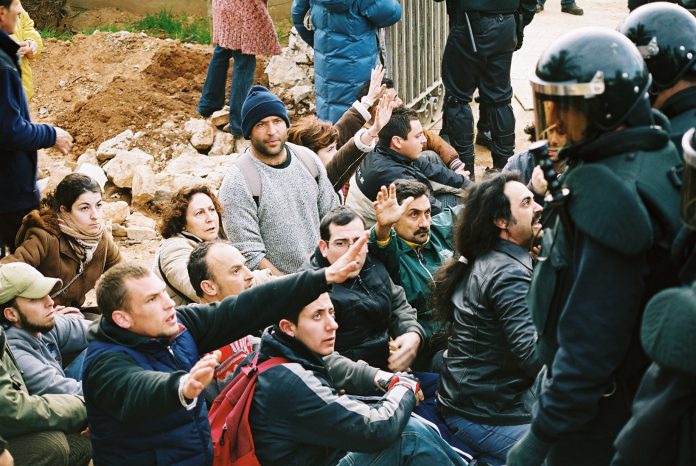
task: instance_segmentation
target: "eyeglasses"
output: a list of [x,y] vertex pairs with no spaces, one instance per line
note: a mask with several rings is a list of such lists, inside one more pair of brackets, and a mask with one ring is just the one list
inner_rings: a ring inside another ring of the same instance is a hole
[[357,238],[349,239],[340,239],[329,241],[329,245],[334,247],[335,248],[340,250],[349,248],[351,246],[361,238],[359,237],[355,237]]

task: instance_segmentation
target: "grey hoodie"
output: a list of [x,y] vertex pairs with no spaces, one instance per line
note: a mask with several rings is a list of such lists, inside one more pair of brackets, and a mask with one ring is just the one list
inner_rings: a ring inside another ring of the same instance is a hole
[[87,346],[87,329],[90,322],[84,319],[67,317],[55,314],[55,325],[53,329],[36,337],[18,327],[10,327],[6,329],[8,343],[16,359],[18,367],[21,371],[29,393],[33,395],[56,394],[62,394],[83,395],[82,383],[74,379],[66,377],[62,367],[62,354],[83,351]]

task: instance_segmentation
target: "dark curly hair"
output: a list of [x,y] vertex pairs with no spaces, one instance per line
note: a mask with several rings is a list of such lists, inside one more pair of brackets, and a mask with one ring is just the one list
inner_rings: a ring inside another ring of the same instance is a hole
[[[466,280],[470,269],[476,259],[492,250],[498,241],[500,230],[494,222],[500,218],[509,222],[513,219],[509,198],[504,194],[505,185],[511,181],[523,182],[519,172],[513,171],[499,174],[470,188],[463,203],[464,207],[458,216],[454,234],[455,249],[458,255],[450,259],[439,269],[434,278],[434,288],[431,294],[431,304],[438,319],[452,322],[454,307],[450,299],[460,283]],[[468,260],[466,264],[458,261],[458,256],[463,256]]]
[[[196,185],[181,188],[174,194],[162,213],[157,229],[163,238],[169,238],[183,231],[186,224],[186,211],[192,197],[196,194],[205,194],[211,199],[221,221],[223,209],[218,199],[206,185]],[[220,227],[222,230],[222,223]]]

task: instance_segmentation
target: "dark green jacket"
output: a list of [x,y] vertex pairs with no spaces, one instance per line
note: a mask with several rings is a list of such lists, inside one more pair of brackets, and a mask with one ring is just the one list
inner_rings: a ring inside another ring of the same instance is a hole
[[671,126],[670,136],[680,154],[683,152],[682,143],[682,138],[685,133],[696,125],[696,87],[691,87],[677,93],[668,99],[660,110],[669,118]]
[[390,242],[384,247],[377,246],[374,227],[370,231],[370,251],[385,264],[394,283],[403,287],[408,301],[417,311],[418,323],[424,328],[426,339],[421,347],[444,349],[446,342],[445,330],[446,324],[433,320],[433,311],[429,305],[431,289],[434,274],[446,260],[454,255],[452,236],[453,226],[461,207],[455,207],[433,217],[432,221],[429,241],[424,245],[418,248],[414,248],[400,238],[392,228]]

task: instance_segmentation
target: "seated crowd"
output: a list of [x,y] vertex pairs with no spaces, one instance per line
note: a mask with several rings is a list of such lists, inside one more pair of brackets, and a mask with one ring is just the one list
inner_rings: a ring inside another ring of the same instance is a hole
[[[158,229],[163,239],[151,265],[125,263],[103,217],[102,187],[86,174],[68,174],[22,222],[10,254],[0,260],[0,452],[0,464],[27,465],[208,465],[229,454],[256,458],[262,465],[504,465],[512,449],[535,435],[531,409],[545,380],[528,298],[542,231],[539,197],[549,187],[539,170],[505,170],[475,184],[448,142],[422,128],[416,114],[402,105],[392,85],[378,66],[356,100],[335,125],[308,117],[292,126],[284,103],[263,86],[252,87],[241,109],[241,130],[251,145],[228,169],[217,194],[204,185],[180,187],[160,214]],[[237,382],[248,378],[255,384],[241,423],[215,430],[214,412]],[[96,307],[85,307],[87,292],[96,289]]]

